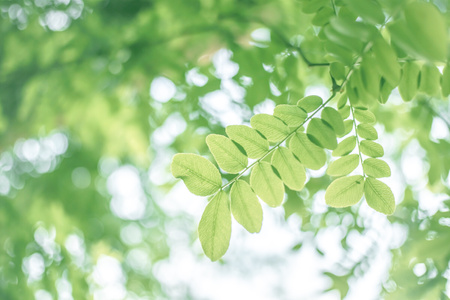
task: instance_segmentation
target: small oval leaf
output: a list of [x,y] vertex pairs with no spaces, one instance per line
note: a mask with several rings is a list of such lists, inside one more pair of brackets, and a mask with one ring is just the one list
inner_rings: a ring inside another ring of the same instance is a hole
[[375,142],[367,140],[364,140],[360,142],[360,149],[362,153],[368,156],[373,157],[381,157],[384,155],[384,151],[383,147],[379,144]]
[[284,198],[284,185],[280,178],[273,172],[272,167],[269,163],[261,161],[253,167],[250,177],[250,184],[253,189],[259,197],[271,207],[275,207],[280,206]]
[[335,150],[333,150],[332,155],[333,156],[337,157],[338,156],[343,156],[347,155],[352,152],[356,145],[356,136],[351,136],[345,139],[340,142]]
[[368,140],[375,140],[378,138],[378,134],[376,130],[372,125],[366,124],[359,124],[357,127],[357,132],[358,136]]
[[332,128],[321,119],[317,118],[312,118],[309,123],[307,129],[307,133],[311,141],[323,148],[326,148],[331,150],[336,149],[337,145],[336,135]]
[[359,175],[352,176],[339,178],[333,181],[328,187],[326,191],[325,196],[326,204],[333,207],[345,207],[353,205],[359,202],[364,192],[364,176]]
[[303,166],[295,157],[291,151],[287,148],[283,147],[279,147],[273,154],[271,163],[277,170],[282,180],[290,189],[299,191],[304,187],[306,176],[305,170]]
[[248,161],[247,157],[244,155],[230,139],[222,135],[211,134],[206,137],[206,142],[208,146],[216,161],[220,168],[229,173],[234,174],[238,173],[247,167]]
[[248,157],[253,159],[257,159],[263,156],[268,151],[269,147],[269,142],[265,139],[255,130],[247,126],[243,125],[231,125],[226,127],[226,132],[229,137],[234,141],[241,145],[247,153]]
[[263,217],[263,213],[261,205],[256,195],[248,183],[242,180],[238,180],[232,185],[230,194],[231,204],[231,210],[233,215],[237,222],[241,224],[247,231],[251,233],[255,233],[260,232]]
[[262,133],[269,141],[274,142],[279,142],[286,138],[289,133],[289,130],[285,123],[284,123],[279,119],[271,115],[265,114],[257,114],[252,117],[250,121],[251,126],[255,129]]
[[292,137],[289,142],[289,148],[296,156],[304,166],[310,169],[317,170],[321,168],[326,162],[326,154],[324,150],[313,143],[309,139],[306,134],[300,132],[296,132]]
[[219,191],[210,201],[206,207],[199,224],[198,231],[199,237],[204,253],[213,261],[220,259],[226,252],[228,248],[231,235],[231,214],[230,212],[227,194],[223,191]]
[[414,62],[406,62],[403,66],[402,75],[398,89],[401,96],[404,101],[408,101],[412,100],[415,96],[417,92],[418,88],[420,69],[418,65]]
[[322,111],[321,115],[322,119],[330,125],[333,129],[337,135],[343,134],[345,131],[344,123],[340,113],[333,108],[329,107],[325,107]]
[[353,154],[351,155],[345,156],[338,159],[332,162],[329,166],[327,170],[327,174],[331,176],[337,177],[347,175],[351,173],[359,164],[359,155],[357,154]]
[[318,108],[322,105],[323,101],[321,97],[314,95],[310,95],[299,100],[297,104],[299,107],[308,113],[315,111]]
[[304,120],[306,119],[307,115],[304,110],[295,105],[279,105],[275,107],[274,112],[274,116],[280,119],[284,122],[289,126],[297,126],[301,125]]
[[395,201],[394,196],[390,188],[384,183],[374,178],[368,177],[364,185],[364,194],[367,202],[370,207],[379,212],[384,214],[389,215],[393,214],[395,210]]
[[356,109],[355,107],[354,112],[355,119],[362,123],[366,123],[373,124],[376,122],[376,118],[374,114],[368,110]]
[[389,165],[384,161],[379,159],[373,158],[369,158],[363,161],[363,169],[365,173],[366,174],[375,178],[379,178],[392,176],[391,175],[391,171]]
[[210,161],[203,157],[195,154],[188,154],[182,153],[174,155],[171,165],[171,171],[174,177],[182,179],[189,191],[196,195],[203,196],[207,196],[216,192],[222,186],[222,180],[218,169]]

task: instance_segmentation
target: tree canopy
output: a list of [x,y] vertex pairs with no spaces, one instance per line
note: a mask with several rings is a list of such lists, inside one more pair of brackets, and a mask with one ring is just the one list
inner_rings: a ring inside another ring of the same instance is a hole
[[369,297],[392,299],[449,299],[449,282],[450,242],[450,53],[449,48],[450,2],[443,0],[265,0],[261,1],[161,0],[2,0],[0,8],[0,299],[245,299],[254,297],[260,299],[359,299],[364,286]]

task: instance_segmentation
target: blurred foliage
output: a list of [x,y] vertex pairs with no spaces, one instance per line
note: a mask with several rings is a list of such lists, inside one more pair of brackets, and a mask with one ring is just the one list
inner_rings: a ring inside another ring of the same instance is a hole
[[[349,37],[325,28],[337,7],[353,7],[354,1],[227,0],[153,1],[89,0],[2,0],[0,4],[0,270],[0,300],[33,299],[48,292],[53,298],[80,299],[167,299],[171,293],[155,274],[159,262],[169,260],[171,255],[171,227],[185,230],[180,238],[197,245],[196,222],[190,215],[174,215],[162,208],[176,182],[168,172],[172,154],[184,152],[208,155],[204,137],[210,133],[223,134],[225,125],[249,121],[251,116],[268,106],[284,103],[295,104],[311,86],[328,91],[336,84],[329,75],[328,62],[352,63],[367,36]],[[301,220],[299,230],[310,234],[307,238],[321,255],[325,251],[316,238],[331,227],[341,232],[341,246],[347,255],[323,273],[333,281],[328,290],[337,289],[343,299],[351,289],[351,282],[369,272],[380,249],[386,247],[393,253],[389,278],[380,279],[380,296],[392,299],[447,299],[445,292],[449,270],[449,188],[450,151],[448,95],[420,93],[410,102],[401,102],[397,92],[385,84],[380,99],[385,105],[374,104],[371,109],[377,117],[381,143],[385,146],[390,165],[398,175],[390,180],[396,182],[397,211],[387,220],[365,210],[365,203],[346,209],[318,208],[317,202],[332,179],[323,172],[311,173],[305,189],[300,192],[288,190],[284,206],[286,220],[295,216]],[[374,0],[399,28],[405,22],[402,7],[412,1],[402,0]],[[441,54],[421,49],[411,57],[402,47],[407,42],[392,45],[401,64],[412,59],[423,65],[428,55],[437,56]],[[170,99],[155,99],[150,87],[161,75],[175,84]],[[391,35],[366,11],[343,9],[347,16],[360,17],[387,38]],[[387,227],[403,228],[404,236],[396,236],[397,243],[387,246],[383,239]],[[448,33],[450,7],[449,1],[433,0],[445,20]],[[354,236],[367,236],[371,243],[362,253],[354,250]],[[447,130],[447,135],[435,137],[432,129],[438,123]],[[190,289],[181,289],[182,299],[194,298]],[[208,97],[212,93],[220,96],[214,108]],[[413,161],[423,167],[414,171],[407,168]],[[240,119],[229,120],[230,111],[238,112]],[[293,246],[293,251],[301,251],[304,240]],[[107,276],[109,268],[115,268],[116,277]],[[441,70],[449,60],[435,62]],[[267,29],[271,36],[267,39],[261,29]]]

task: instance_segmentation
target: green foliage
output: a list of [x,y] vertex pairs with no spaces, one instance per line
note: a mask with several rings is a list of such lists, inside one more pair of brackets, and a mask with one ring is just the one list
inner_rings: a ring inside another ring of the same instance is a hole
[[[388,239],[391,228],[405,228],[392,250],[392,266],[389,281],[376,283],[381,299],[448,299],[448,244],[450,145],[448,138],[448,97],[450,93],[449,36],[450,2],[439,0],[360,0],[174,1],[39,1],[2,0],[0,23],[0,239],[0,299],[38,299],[37,292],[45,289],[56,300],[62,282],[70,281],[73,299],[99,298],[94,273],[98,261],[105,255],[116,260],[123,275],[124,298],[136,299],[199,298],[190,285],[172,289],[160,273],[166,264],[174,261],[173,236],[183,229],[181,241],[190,247],[197,238],[192,214],[165,212],[171,201],[188,201],[175,187],[180,178],[192,194],[210,197],[197,231],[204,251],[211,260],[219,260],[229,247],[232,217],[250,233],[261,231],[263,206],[273,206],[287,218],[294,215],[302,236],[293,251],[305,244],[315,247],[320,255],[328,255],[321,246],[322,231],[338,229],[343,256],[338,265],[330,265],[322,273],[333,281],[328,290],[338,290],[342,298],[372,265],[375,253],[388,247],[377,236]],[[42,257],[43,273],[34,281],[27,266],[31,257]],[[355,236],[372,239],[368,250],[355,257],[353,248]],[[166,78],[171,97],[159,97],[154,90],[161,76]],[[75,235],[80,240],[82,260],[67,245]],[[391,216],[375,219],[386,225],[374,233],[374,210]],[[134,202],[142,205],[134,215],[127,214]],[[427,267],[423,276],[413,270],[419,263]],[[325,94],[324,86],[330,92],[328,100],[312,94]],[[229,61],[230,69],[221,70],[221,60]],[[220,92],[220,104],[212,104],[215,93]],[[420,166],[414,172],[408,171],[412,161]],[[258,261],[264,267],[278,260]],[[266,111],[267,104],[274,105],[273,115]],[[425,204],[436,203],[436,210],[429,210]],[[137,190],[133,197],[124,194],[130,189]],[[231,252],[224,265],[236,259]],[[388,186],[395,186],[396,200]],[[239,118],[227,119],[231,111]],[[405,103],[398,102],[397,89]],[[260,32],[270,33],[261,39]]]
[[212,261],[216,261],[224,255],[228,248],[231,235],[231,215],[227,193],[220,191],[212,198],[206,207],[199,224],[198,232],[202,247],[205,253]]
[[216,167],[209,161],[207,159],[195,154],[178,154],[173,157],[171,167],[172,173],[175,178],[181,178],[184,182],[189,190],[193,193],[200,196],[207,196],[216,192],[220,187],[222,182],[220,174]]

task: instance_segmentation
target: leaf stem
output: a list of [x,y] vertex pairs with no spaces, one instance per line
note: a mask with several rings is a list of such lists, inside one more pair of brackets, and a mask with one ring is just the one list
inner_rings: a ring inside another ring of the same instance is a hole
[[350,102],[350,106],[352,114],[353,123],[355,131],[356,140],[358,149],[359,156],[361,164],[361,167],[363,171],[363,176],[366,177],[366,175],[363,168],[363,161],[362,154],[360,148],[360,143],[359,138],[356,121],[354,112],[354,108]]

